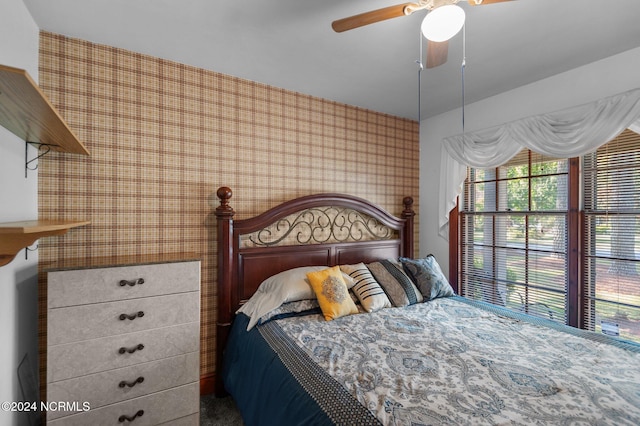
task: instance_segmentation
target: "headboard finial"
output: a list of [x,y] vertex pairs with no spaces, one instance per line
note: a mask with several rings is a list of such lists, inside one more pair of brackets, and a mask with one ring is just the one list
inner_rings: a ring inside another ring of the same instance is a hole
[[404,209],[401,215],[401,217],[407,221],[403,230],[404,234],[404,244],[403,251],[405,257],[413,258],[414,250],[413,242],[414,238],[414,218],[416,214],[412,207],[414,201],[412,197],[408,196],[403,198]]
[[229,206],[229,201],[232,196],[232,190],[228,187],[223,186],[218,189],[216,194],[220,201],[220,205],[216,209],[216,215],[225,215],[234,213],[233,209]]
[[415,216],[415,212],[414,212],[412,207],[414,201],[412,197],[406,196],[408,197],[404,197],[403,201],[404,209],[402,213],[403,217],[414,216]]

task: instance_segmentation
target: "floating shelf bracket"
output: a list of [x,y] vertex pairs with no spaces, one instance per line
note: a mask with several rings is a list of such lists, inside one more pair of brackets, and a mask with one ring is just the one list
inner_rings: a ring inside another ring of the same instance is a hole
[[28,253],[30,252],[34,252],[38,250],[40,244],[36,243],[34,248],[32,248],[29,246],[25,247],[25,260],[28,260]]
[[[38,165],[36,163],[35,167],[28,167],[31,163],[41,158],[47,154],[51,151],[51,145],[46,144],[37,142],[33,142],[25,141],[25,178],[27,178],[29,169],[33,171],[37,169]],[[29,161],[28,155],[28,151],[29,145],[33,145],[37,147],[38,153],[36,157],[30,160]],[[40,153],[40,151],[43,147],[47,149],[44,152]]]

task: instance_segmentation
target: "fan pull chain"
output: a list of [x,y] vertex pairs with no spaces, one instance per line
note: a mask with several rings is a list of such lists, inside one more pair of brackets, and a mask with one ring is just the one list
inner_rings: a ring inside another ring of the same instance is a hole
[[421,30],[419,32],[419,59],[415,61],[418,66],[418,124],[421,120],[421,74],[424,68],[423,63],[423,38]]
[[462,32],[463,30],[463,55],[461,67],[461,74],[462,96],[462,128],[463,140],[464,142],[465,122],[465,84],[464,75],[466,64],[466,25],[463,25]]

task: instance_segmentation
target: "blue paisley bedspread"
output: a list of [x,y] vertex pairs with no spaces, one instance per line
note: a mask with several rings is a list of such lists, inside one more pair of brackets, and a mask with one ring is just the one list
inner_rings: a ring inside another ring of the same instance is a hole
[[[400,308],[388,308],[369,314],[353,315],[326,322],[321,315],[287,318],[268,322],[251,331],[259,335],[278,362],[263,366],[252,365],[258,371],[270,368],[273,376],[268,381],[281,380],[282,372],[287,371],[292,375],[287,378],[297,389],[279,396],[285,405],[286,394],[304,391],[309,395],[308,402],[289,404],[285,410],[294,409],[311,414],[304,420],[290,418],[291,422],[273,417],[275,424],[355,424],[354,418],[362,424],[409,425],[640,425],[640,351],[637,346],[620,343],[597,334],[569,328],[537,323],[496,313],[458,297],[450,297]],[[262,390],[249,386],[243,389],[261,401],[269,391],[272,399],[285,384],[277,382],[274,390]],[[245,414],[246,424],[258,424],[268,407],[262,406],[261,413]],[[237,388],[232,393],[242,408],[248,406]],[[230,373],[225,371],[226,384]]]

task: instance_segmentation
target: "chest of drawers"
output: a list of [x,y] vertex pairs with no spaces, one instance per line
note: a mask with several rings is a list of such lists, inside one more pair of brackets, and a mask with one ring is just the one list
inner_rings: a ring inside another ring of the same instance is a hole
[[132,423],[138,425],[176,424],[199,425],[199,350],[200,328],[200,261],[195,261],[176,262],[54,271],[47,274],[47,362],[46,377],[47,403],[57,405],[47,412],[47,425],[111,425]]

